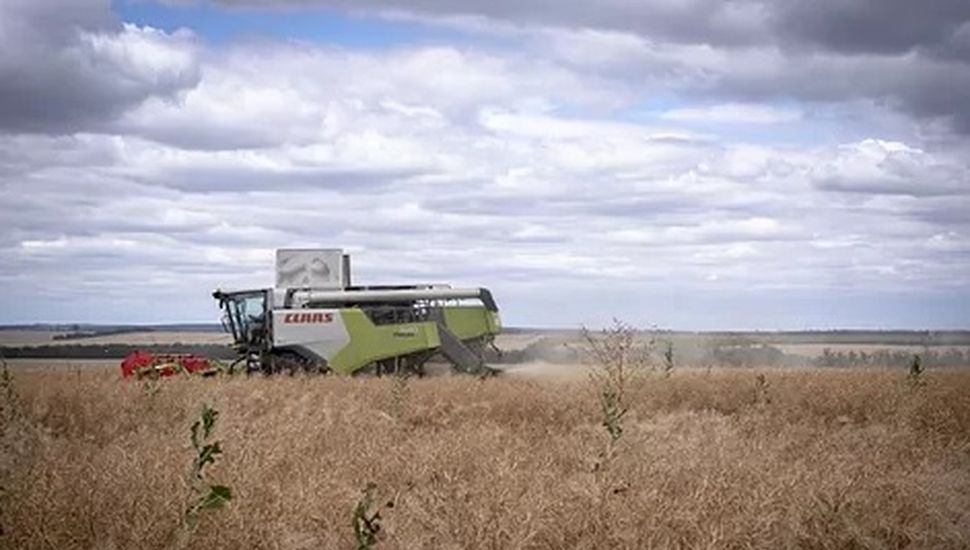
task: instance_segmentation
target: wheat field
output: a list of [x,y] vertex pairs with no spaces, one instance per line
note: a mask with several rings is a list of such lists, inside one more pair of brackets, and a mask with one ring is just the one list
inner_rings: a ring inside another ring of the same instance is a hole
[[[354,549],[362,543],[354,528],[356,507],[374,521],[372,548],[730,548],[970,548],[970,372],[930,371],[915,385],[901,371],[742,370],[675,371],[668,377],[648,373],[631,379],[625,397],[628,407],[616,445],[610,445],[595,383],[582,375],[560,379],[508,376],[484,380],[456,376],[414,380],[321,378],[185,378],[150,384],[121,380],[113,369],[34,369],[15,370],[3,396],[1,543],[7,547],[59,549],[194,548]],[[191,529],[183,523],[194,456],[188,429],[205,403],[220,411],[213,436],[224,450],[205,475],[232,488],[233,498],[224,509],[204,511]]]

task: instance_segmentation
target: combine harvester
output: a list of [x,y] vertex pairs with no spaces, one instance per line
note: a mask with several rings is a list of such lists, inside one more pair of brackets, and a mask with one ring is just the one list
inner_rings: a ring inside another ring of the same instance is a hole
[[[442,357],[458,371],[483,376],[497,373],[484,364],[483,353],[501,329],[497,306],[486,288],[461,289],[443,285],[356,286],[351,284],[350,258],[339,249],[279,249],[276,256],[276,288],[234,291],[217,290],[213,294],[223,312],[223,326],[232,336],[239,358],[228,368],[229,372],[293,373],[384,374],[399,372],[423,374],[425,364],[434,357]],[[211,373],[213,364],[201,365],[193,356],[152,356],[131,354],[122,369],[126,376],[165,375],[180,373]]]

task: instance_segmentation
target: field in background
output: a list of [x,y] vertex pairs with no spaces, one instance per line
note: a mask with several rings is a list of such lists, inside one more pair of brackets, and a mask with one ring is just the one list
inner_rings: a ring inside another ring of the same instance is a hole
[[352,519],[365,487],[371,484],[382,527],[376,548],[967,548],[970,543],[970,371],[927,371],[916,384],[901,370],[675,370],[669,378],[653,372],[630,382],[623,434],[610,452],[596,386],[582,376],[535,378],[527,365],[517,365],[513,374],[497,379],[442,377],[400,383],[393,379],[291,378],[175,379],[154,385],[120,380],[115,369],[14,369],[12,385],[5,388],[0,463],[0,543],[12,548],[169,548],[184,508],[192,459],[189,428],[205,402],[221,412],[215,434],[225,452],[211,468],[212,480],[231,486],[235,497],[226,509],[205,513],[187,545],[192,548],[356,548]]
[[970,345],[933,345],[929,346],[915,345],[868,344],[781,344],[774,346],[786,354],[810,358],[817,358],[821,356],[828,350],[832,353],[845,354],[851,352],[872,354],[884,350],[892,353],[919,354],[929,351],[944,352],[955,350],[964,354],[970,350]]
[[[807,332],[711,332],[703,333],[656,331],[643,331],[637,336],[641,342],[653,341],[657,352],[669,345],[679,366],[701,368],[712,366],[749,368],[758,367],[905,367],[917,353],[926,364],[935,367],[955,367],[970,366],[970,331],[829,331]],[[161,326],[148,330],[129,327],[75,327],[70,331],[57,326],[46,329],[0,329],[0,353],[9,358],[57,358],[118,359],[139,348],[162,353],[184,352],[224,359],[234,357],[228,346],[231,339],[216,326],[191,325],[185,328],[177,326]],[[576,364],[580,362],[583,339],[578,330],[516,329],[512,328],[497,337],[496,344],[503,353],[491,353],[486,359],[507,368],[527,363]]]
[[0,331],[0,346],[39,346],[43,345],[52,346],[91,345],[121,344],[139,346],[182,344],[192,345],[207,344],[231,344],[231,338],[228,334],[213,332],[161,331],[139,331],[93,336],[65,338],[69,333],[38,331],[14,330],[12,331]]
[[63,331],[36,330],[24,329],[5,329],[0,331],[0,346],[31,346],[46,345],[50,344],[54,341],[54,337],[65,334]]

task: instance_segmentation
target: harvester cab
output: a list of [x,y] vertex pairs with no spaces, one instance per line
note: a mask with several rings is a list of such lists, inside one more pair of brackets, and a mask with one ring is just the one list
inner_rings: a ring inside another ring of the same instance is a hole
[[223,326],[232,336],[239,358],[232,366],[251,372],[332,372],[344,374],[406,372],[422,373],[426,362],[436,357],[446,360],[458,371],[484,375],[495,373],[483,361],[484,352],[501,328],[497,307],[489,291],[483,288],[459,289],[444,285],[351,286],[349,257],[338,249],[281,249],[276,252],[276,288],[213,293],[223,311]]
[[270,317],[270,306],[272,302],[271,291],[267,289],[232,292],[215,291],[214,296],[220,302],[220,306],[223,311],[222,322],[223,329],[232,335],[235,347],[241,354],[241,358],[247,358],[252,354],[259,356],[268,351],[271,341],[267,319]]

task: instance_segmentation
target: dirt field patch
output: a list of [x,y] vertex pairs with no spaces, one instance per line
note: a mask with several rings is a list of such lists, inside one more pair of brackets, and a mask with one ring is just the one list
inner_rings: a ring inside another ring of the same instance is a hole
[[48,345],[54,342],[54,337],[65,333],[60,332],[36,330],[5,329],[0,331],[0,346],[21,346]]

